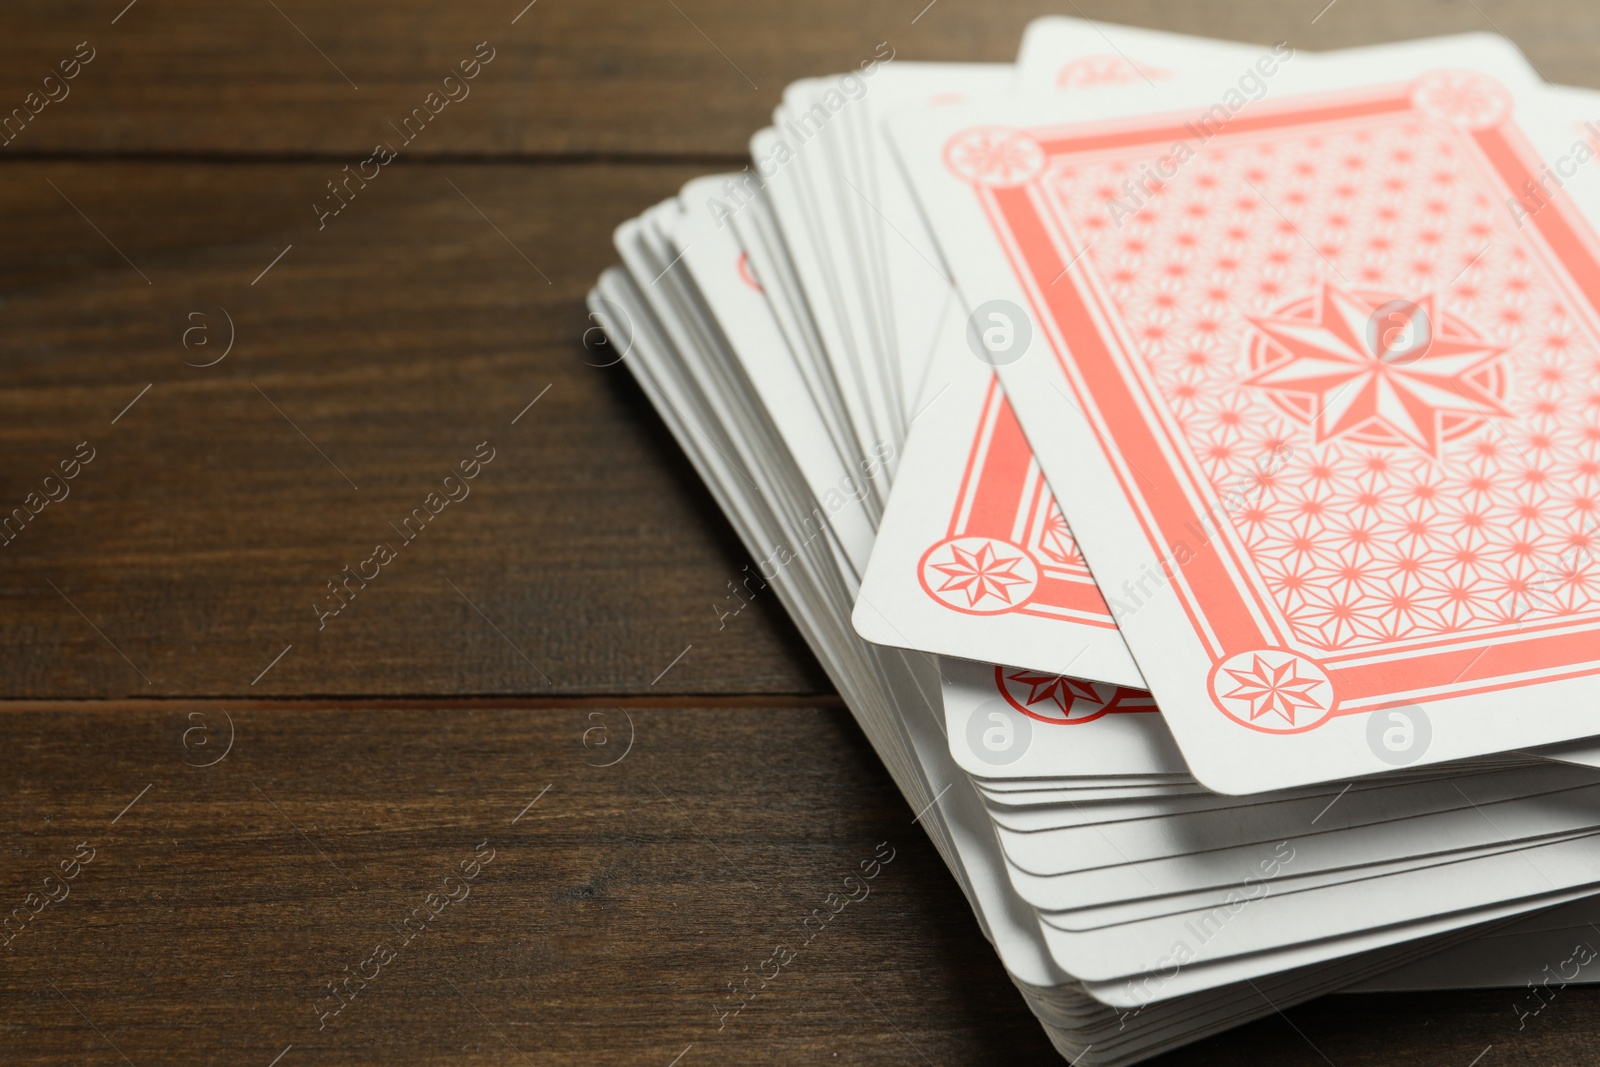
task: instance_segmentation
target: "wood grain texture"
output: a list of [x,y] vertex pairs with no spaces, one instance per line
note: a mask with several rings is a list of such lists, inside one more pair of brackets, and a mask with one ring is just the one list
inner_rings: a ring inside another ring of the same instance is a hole
[[[1053,1054],[979,933],[947,872],[840,707],[656,709],[231,710],[233,749],[218,763],[229,726],[214,704],[197,721],[189,706],[60,711],[41,732],[37,716],[0,712],[0,743],[10,758],[0,814],[8,831],[0,882],[17,900],[86,841],[96,854],[0,956],[0,1024],[8,1063],[79,1064],[131,1062],[267,1062],[292,1043],[284,1064],[665,1064],[692,1042],[694,1062],[815,1062],[864,1063],[977,1062],[994,1053],[1046,1064]],[[886,841],[894,854],[862,901],[846,909],[806,946],[800,922]],[[800,951],[772,992],[720,1025],[714,1006],[782,941]],[[485,839],[496,854],[461,898],[407,943],[398,928],[431,893],[461,895],[460,866]],[[316,1005],[329,982],[359,970],[380,943],[397,957],[338,1015],[323,1021]]]
[[[0,1062],[31,1064],[671,1064],[1059,1064],[942,865],[776,603],[762,598],[720,627],[713,606],[746,560],[714,505],[623,369],[585,366],[583,293],[612,256],[610,229],[700,172],[735,166],[789,80],[855,66],[886,41],[900,59],[1010,60],[1027,19],[1057,13],[1314,49],[1449,32],[1499,30],[1514,39],[1549,79],[1593,86],[1600,26],[1586,2],[1036,2],[589,0],[314,5],[303,0],[19,0],[0,11],[0,117],[87,40],[95,58],[0,150],[0,517],[86,440],[96,457],[0,554],[0,890],[13,910],[86,841],[95,857],[0,955]],[[1519,1032],[1513,991],[1327,998],[1175,1053],[1166,1064],[1565,1065],[1590,1060],[1600,994],[1572,987]],[[715,1008],[881,840],[898,850],[873,889],[799,956],[778,987],[719,1029]],[[321,631],[312,604],[485,439],[496,459]],[[313,205],[483,40],[495,57],[340,213],[319,226]],[[318,1020],[327,983],[358,969],[485,839],[496,860],[336,1018]]]
[[[583,294],[613,257],[609,237],[615,223],[675,190],[693,172],[683,167],[391,165],[320,231],[305,207],[334,167],[173,163],[13,164],[4,168],[0,208],[23,255],[5,261],[0,326],[9,357],[0,379],[0,499],[7,515],[83,440],[97,451],[61,502],[49,504],[0,551],[0,627],[8,696],[705,692],[816,692],[827,684],[771,596],[720,622],[715,608],[748,559],[625,370],[585,352]],[[484,440],[496,457],[408,546],[399,527]],[[333,618],[312,606],[340,604],[326,584],[365,566],[380,540],[397,556]],[[211,368],[227,337],[227,312],[237,339],[231,354]],[[295,647],[259,681],[251,682],[289,644]]]
[[[0,709],[0,883],[8,910],[86,842],[94,858],[0,951],[0,1031],[8,1064],[1061,1064],[986,944],[942,864],[842,707],[365,708],[215,704],[63,705],[48,717]],[[1573,987],[1519,1033],[1510,992],[1331,998],[1275,1016],[1159,1061],[1168,1065],[1465,1065],[1492,1043],[1484,1063],[1566,1065],[1585,1061],[1576,1042],[1600,1020],[1600,994]],[[883,841],[896,851],[872,884],[807,946],[801,922]],[[404,922],[433,893],[461,895],[461,882],[443,883],[486,840],[495,853],[466,895],[406,942]],[[729,984],[790,943],[798,953],[771,990],[719,1021]],[[349,974],[379,972],[336,1017],[326,985]],[[385,944],[396,958],[382,968],[365,963]]]
[[1085,0],[1065,5],[1036,0],[975,3],[964,0],[820,0],[814,3],[749,3],[742,0],[559,0],[438,3],[433,0],[318,4],[303,0],[258,0],[222,5],[196,0],[139,0],[111,24],[128,0],[14,0],[0,17],[0,107],[13,108],[85,39],[97,52],[59,104],[49,104],[1,152],[115,152],[330,153],[360,159],[483,41],[495,52],[461,103],[448,105],[407,150],[414,154],[475,153],[744,154],[750,134],[765,123],[788,81],[855,67],[885,42],[905,59],[1010,62],[1026,21],[1042,14],[1064,14],[1226,38],[1322,49],[1451,32],[1502,32],[1516,42],[1550,80],[1600,87],[1593,61],[1600,31],[1589,0],[1392,3],[1385,0],[1340,0],[1319,17],[1328,0],[1197,2],[1190,0]]

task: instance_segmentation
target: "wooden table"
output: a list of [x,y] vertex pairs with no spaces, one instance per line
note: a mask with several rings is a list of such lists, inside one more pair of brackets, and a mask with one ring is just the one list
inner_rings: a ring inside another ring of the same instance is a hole
[[[0,1062],[39,1064],[345,1064],[1058,1063],[932,849],[778,605],[768,597],[720,626],[715,606],[747,558],[624,368],[586,365],[584,291],[612,257],[611,228],[699,173],[740,166],[745,144],[791,79],[852,67],[885,40],[905,59],[1008,60],[1039,3],[902,0],[893,3],[568,0],[320,5],[301,0],[13,0],[0,15],[0,108],[21,107],[0,150],[1,510],[37,508],[0,533],[2,893],[22,924],[0,956]],[[1512,991],[1326,999],[1172,1055],[1181,1064],[1572,1064],[1590,1058],[1600,996],[1574,987],[1518,1031]],[[1363,0],[1213,3],[1068,1],[1062,13],[1318,49],[1454,30],[1506,32],[1552,80],[1595,85],[1600,22],[1583,0],[1404,4]],[[871,896],[810,945],[777,988],[719,1026],[716,1005],[881,841],[898,851]],[[473,456],[493,458],[369,581],[329,592]],[[475,76],[433,111],[463,61]],[[364,164],[380,140],[400,147],[387,164]],[[354,973],[356,997],[334,1001],[328,990]]]

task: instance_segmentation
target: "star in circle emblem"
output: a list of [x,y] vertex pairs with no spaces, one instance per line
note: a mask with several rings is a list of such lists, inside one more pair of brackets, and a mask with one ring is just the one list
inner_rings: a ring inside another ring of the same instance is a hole
[[1299,732],[1321,724],[1331,715],[1337,702],[1332,681],[1320,664],[1294,652],[1281,649],[1263,649],[1236,654],[1213,667],[1210,683],[1211,694],[1217,706],[1237,722],[1265,732]]
[[958,611],[974,614],[997,614],[1021,607],[1033,594],[1039,582],[1039,566],[1026,550],[1002,539],[980,536],[963,536],[942,541],[926,552],[919,564],[919,579],[929,595]]
[[1046,160],[1044,149],[1033,138],[1019,131],[1003,127],[979,127],[958,133],[947,142],[943,154],[945,163],[953,172],[968,182],[995,187],[1008,187],[1024,184],[1043,171]]
[[1510,92],[1497,80],[1472,70],[1450,69],[1433,71],[1419,78],[1413,86],[1411,94],[1413,105],[1421,112],[1460,128],[1472,130],[1488,128],[1498,125],[1511,115],[1514,105]]
[[1150,694],[1144,691],[1033,670],[996,666],[995,681],[1000,693],[1013,708],[1032,718],[1056,725],[1073,725],[1093,721],[1113,712],[1153,712],[1157,710]]
[[1416,303],[1350,292],[1325,283],[1313,300],[1312,315],[1245,316],[1266,342],[1267,361],[1243,383],[1272,393],[1303,420],[1309,420],[1316,444],[1350,434],[1366,443],[1411,446],[1437,459],[1445,436],[1511,414],[1485,383],[1492,364],[1506,352],[1506,347],[1468,333],[1458,324],[1441,321],[1433,294]]

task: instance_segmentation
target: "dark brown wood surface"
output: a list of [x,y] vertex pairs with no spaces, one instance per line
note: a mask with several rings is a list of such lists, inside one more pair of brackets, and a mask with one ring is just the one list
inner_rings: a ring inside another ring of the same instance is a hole
[[1288,39],[1299,48],[1325,49],[1442,33],[1503,31],[1554,81],[1600,86],[1594,59],[1600,28],[1586,0],[1338,1],[1318,19],[1328,0],[1098,0],[977,2],[958,0],[818,0],[809,4],[723,0],[469,0],[453,4],[418,1],[329,4],[300,0],[139,0],[124,12],[128,0],[10,0],[0,41],[0,104],[9,109],[86,40],[95,56],[60,103],[48,105],[8,150],[40,152],[246,153],[363,155],[484,41],[493,55],[462,102],[448,106],[409,149],[413,154],[482,153],[494,155],[596,153],[628,157],[742,152],[791,80],[856,66],[885,41],[903,59],[1010,62],[1025,24],[1038,15],[1064,14],[1264,43]]
[[[0,552],[0,646],[10,650],[6,683],[12,696],[76,696],[819,692],[826,683],[779,610],[750,610],[720,626],[715,608],[744,564],[724,522],[622,366],[600,368],[579,342],[588,325],[582,296],[613,257],[609,236],[616,223],[673,191],[695,171],[678,165],[392,165],[321,231],[300,218],[331,164],[10,163],[0,200],[18,256],[8,259],[0,323],[8,354],[0,406],[6,468],[0,475],[0,503],[10,510],[83,440],[96,450],[62,501],[50,504]],[[495,458],[363,589],[333,618],[313,606],[340,602],[326,587],[371,556],[376,541],[402,543],[396,528],[485,440]],[[695,646],[662,678],[650,683],[688,645]]]
[[[1008,60],[1027,19],[1051,11],[1315,49],[1451,31],[1502,30],[1552,79],[1599,86],[1600,21],[1587,3],[1178,2],[1036,4],[547,0],[464,4],[25,0],[0,10],[0,115],[87,41],[94,58],[0,152],[0,516],[11,512],[86,441],[94,459],[0,550],[0,894],[31,915],[46,876],[75,854],[94,857],[0,954],[0,1062],[314,1064],[1060,1063],[983,940],[961,895],[776,602],[767,597],[720,625],[714,605],[748,560],[624,368],[592,366],[582,294],[613,257],[610,230],[700,172],[736,165],[788,80],[855,65],[884,40],[903,58]],[[1600,995],[1572,987],[1519,1031],[1512,992],[1326,998],[1171,1056],[1183,1064],[1571,1064],[1591,1061]],[[778,987],[720,1026],[715,1006],[883,841],[897,852],[872,891],[802,952]],[[337,215],[319,222],[311,205],[483,41],[493,52],[465,99],[448,106]],[[335,616],[318,619],[329,589],[486,441],[495,458]],[[409,943],[402,925],[486,840],[495,859]],[[368,965],[381,942],[395,958],[335,1017],[326,985]]]

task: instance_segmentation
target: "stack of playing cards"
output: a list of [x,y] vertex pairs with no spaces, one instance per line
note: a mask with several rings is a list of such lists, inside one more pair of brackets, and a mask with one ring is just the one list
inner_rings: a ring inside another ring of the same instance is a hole
[[1533,997],[1508,997],[1508,1018],[1538,1010],[1537,988],[1596,979],[1600,880],[1600,740],[1600,648],[1600,124],[1600,94],[1547,86],[1505,40],[1474,35],[1319,54],[1048,18],[1029,27],[1017,66],[905,63],[885,44],[848,74],[792,84],[742,172],[703,178],[616,232],[622,261],[590,295],[594,322],[649,395],[754,556],[745,584],[774,587],[968,896],[984,931],[1059,1050],[1076,1064],[1125,1064],[1331,990],[1533,984]]

